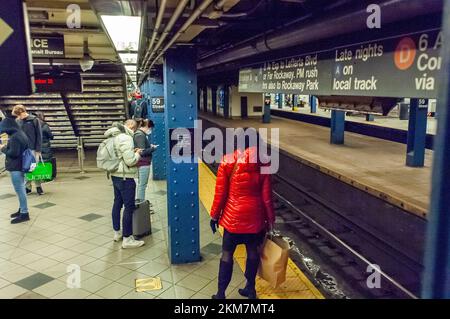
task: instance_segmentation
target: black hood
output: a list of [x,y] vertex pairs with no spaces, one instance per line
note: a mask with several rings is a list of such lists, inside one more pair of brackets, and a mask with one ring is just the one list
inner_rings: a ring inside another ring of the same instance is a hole
[[20,130],[19,124],[18,124],[14,118],[8,117],[7,117],[0,122],[0,134],[3,133],[7,133],[5,134],[11,135]]
[[23,119],[24,122],[32,121],[36,119],[38,117],[34,116],[36,115],[30,114],[26,117],[28,118]]

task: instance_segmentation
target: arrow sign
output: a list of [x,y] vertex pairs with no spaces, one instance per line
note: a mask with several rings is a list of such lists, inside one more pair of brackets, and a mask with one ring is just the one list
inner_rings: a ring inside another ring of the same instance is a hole
[[0,20],[0,46],[9,38],[14,31],[1,17]]

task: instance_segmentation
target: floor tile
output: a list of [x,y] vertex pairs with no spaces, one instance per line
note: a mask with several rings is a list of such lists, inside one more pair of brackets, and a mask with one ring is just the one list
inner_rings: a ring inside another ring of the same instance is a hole
[[133,290],[134,291],[132,291],[121,297],[121,299],[154,299],[155,297],[155,296],[145,292],[137,292]]
[[56,204],[50,202],[47,202],[33,206],[34,207],[40,209],[44,209],[55,206]]
[[35,292],[29,291],[25,293],[14,298],[17,299],[48,299],[48,298]]
[[187,288],[175,285],[165,291],[158,296],[159,298],[166,299],[188,299],[193,296],[196,292]]
[[82,280],[81,284],[81,288],[88,291],[92,293],[95,293],[100,290],[106,286],[111,284],[113,281],[97,275],[95,275],[85,280]]
[[105,287],[97,292],[95,293],[98,295],[105,298],[110,299],[115,299],[120,298],[133,290],[129,287],[116,282]]
[[13,194],[11,194],[7,193],[9,194],[4,194],[0,195],[0,200],[2,200],[15,197],[17,195]]
[[132,271],[126,268],[119,266],[113,266],[98,274],[99,275],[108,279],[115,281],[132,272]]
[[37,288],[49,282],[54,280],[54,278],[44,274],[40,273],[36,273],[28,277],[22,279],[14,283],[16,285],[28,290],[32,290]]
[[79,288],[76,288],[72,289],[67,289],[56,295],[51,298],[58,299],[84,299],[91,295],[91,293],[85,290]]
[[222,246],[218,244],[212,243],[211,243],[201,248],[201,252],[204,253],[212,254],[216,254],[216,255],[221,253],[222,251]]
[[54,280],[41,286],[35,289],[33,289],[33,291],[39,294],[48,298],[51,298],[67,289],[69,289],[68,288],[66,284],[62,282],[57,280]]
[[189,274],[189,275],[178,282],[177,285],[180,286],[196,291],[198,291],[205,287],[211,280],[206,279],[197,275],[191,274]]
[[5,280],[9,281],[11,283],[21,280],[30,276],[36,273],[37,272],[26,267],[22,266],[22,267],[17,268],[1,274],[0,277]]
[[81,219],[87,221],[93,221],[100,218],[104,217],[104,216],[93,213],[89,214],[79,217]]
[[12,284],[11,284],[0,289],[0,299],[11,299],[21,295],[27,292],[27,290],[19,286]]

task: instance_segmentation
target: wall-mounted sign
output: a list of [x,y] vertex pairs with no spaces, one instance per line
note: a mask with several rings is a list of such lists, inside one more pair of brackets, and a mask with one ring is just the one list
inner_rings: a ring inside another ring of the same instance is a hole
[[29,24],[27,18],[27,12],[25,2],[16,0],[2,0],[0,7],[0,72],[1,76],[0,95],[28,95],[33,93],[35,88],[33,83],[31,57],[29,39]]
[[63,73],[61,74],[53,74],[35,75],[35,83],[37,92],[48,93],[52,92],[56,93],[75,92],[82,92],[82,84],[80,75],[77,73]]
[[45,36],[33,35],[31,41],[31,48],[33,57],[49,58],[65,58],[64,45],[64,36]]
[[267,62],[250,69],[241,69],[239,75],[239,92],[255,92],[320,95],[359,96],[436,98],[437,92],[437,77],[441,69],[442,59],[440,55],[440,49],[442,45],[442,31],[434,30],[367,42],[355,45],[351,44],[323,52],[312,53],[296,57]]
[[155,113],[163,113],[164,111],[164,97],[151,97],[151,104],[152,112]]

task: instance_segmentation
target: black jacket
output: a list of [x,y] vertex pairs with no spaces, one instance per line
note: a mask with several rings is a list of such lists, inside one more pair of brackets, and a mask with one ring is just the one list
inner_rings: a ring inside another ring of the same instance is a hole
[[152,154],[155,150],[151,145],[147,136],[142,130],[138,129],[135,133],[134,136],[134,142],[135,148],[143,149],[139,163],[138,161],[138,166],[143,166],[150,165],[151,163],[152,158]]
[[7,171],[22,171],[22,155],[25,150],[29,147],[28,139],[26,135],[20,128],[18,124],[14,119],[10,118],[6,118],[0,122],[0,133],[4,133],[8,134],[9,138],[8,144],[2,151],[6,156],[5,167]]
[[18,120],[18,122],[21,127],[23,131],[27,136],[29,141],[30,149],[34,151],[41,152],[42,148],[42,131],[39,119],[35,115],[30,115],[23,120]]
[[44,161],[50,161],[53,157],[53,153],[51,147],[51,140],[55,138],[49,126],[46,122],[41,121],[42,137],[42,145],[41,149],[42,155]]

